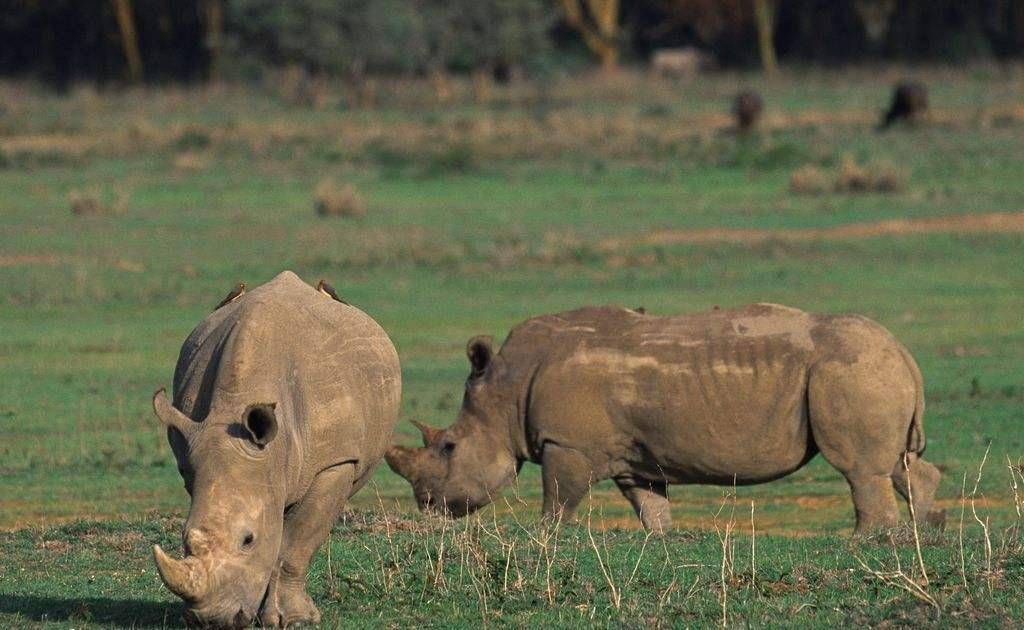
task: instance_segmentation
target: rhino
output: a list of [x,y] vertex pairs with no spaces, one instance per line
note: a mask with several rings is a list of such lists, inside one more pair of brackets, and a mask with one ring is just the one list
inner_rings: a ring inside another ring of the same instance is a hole
[[365,313],[312,288],[287,270],[253,291],[241,291],[204,319],[183,342],[175,370],[172,403],[162,389],[155,393],[152,406],[163,425],[191,503],[183,531],[184,559],[174,559],[157,545],[153,550],[159,574],[166,587],[185,601],[185,620],[193,627],[247,627],[255,618],[266,627],[318,622],[321,615],[306,590],[306,574],[312,556],[324,541],[347,500],[365,484],[390,444],[399,409],[401,378],[396,350],[382,328]]
[[819,453],[846,478],[852,491],[857,534],[898,523],[894,489],[909,500],[917,518],[939,526],[945,515],[932,507],[941,472],[920,456],[925,451],[923,379],[911,354],[882,326],[860,315],[816,315],[780,305],[763,303],[736,308],[673,316],[654,316],[638,310],[610,306],[586,308],[532,318],[513,328],[496,354],[490,337],[475,336],[466,345],[470,370],[458,419],[443,431],[418,422],[424,447],[392,446],[385,457],[391,468],[411,483],[419,509],[464,516],[490,503],[528,461],[542,466],[544,519],[557,522],[571,517],[593,482],[612,478],[647,530],[661,533],[671,526],[668,484],[750,485],[776,480],[801,468]]

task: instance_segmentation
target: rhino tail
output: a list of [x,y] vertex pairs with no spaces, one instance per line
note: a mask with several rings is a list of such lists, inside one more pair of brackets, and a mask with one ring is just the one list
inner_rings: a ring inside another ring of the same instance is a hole
[[901,346],[901,352],[914,380],[915,392],[915,406],[908,431],[907,444],[907,452],[919,455],[924,453],[926,446],[926,442],[923,425],[925,404],[923,378],[918,365],[907,349]]

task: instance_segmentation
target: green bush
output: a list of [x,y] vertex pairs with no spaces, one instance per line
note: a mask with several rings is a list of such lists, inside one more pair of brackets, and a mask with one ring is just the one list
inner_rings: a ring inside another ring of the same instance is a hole
[[274,0],[230,0],[227,4],[227,32],[231,34],[230,43],[231,54],[239,58],[254,58],[273,65],[297,64],[311,71],[358,77],[366,73],[423,73],[434,68],[461,71],[535,67],[550,50],[547,34],[555,18],[554,6],[542,0],[297,0],[282,2]]

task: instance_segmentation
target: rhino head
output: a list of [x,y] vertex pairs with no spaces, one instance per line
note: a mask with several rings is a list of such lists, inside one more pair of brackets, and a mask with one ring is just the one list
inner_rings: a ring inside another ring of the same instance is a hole
[[499,491],[514,479],[521,464],[516,455],[510,432],[517,410],[515,390],[499,357],[495,357],[490,337],[479,336],[469,340],[467,353],[471,366],[461,409],[455,423],[443,430],[413,420],[422,435],[423,447],[392,446],[384,456],[391,469],[411,483],[419,509],[425,511],[440,511],[459,518],[491,503]]
[[168,438],[192,502],[183,532],[184,559],[173,559],[157,545],[154,554],[160,577],[168,589],[183,599],[186,605],[185,618],[191,627],[245,627],[257,614],[277,563],[282,536],[285,496],[279,472],[285,470],[283,440],[277,439],[278,427],[274,403],[251,404],[226,418],[214,411],[202,422],[195,422],[173,406],[162,389],[153,396],[154,412],[168,428]]

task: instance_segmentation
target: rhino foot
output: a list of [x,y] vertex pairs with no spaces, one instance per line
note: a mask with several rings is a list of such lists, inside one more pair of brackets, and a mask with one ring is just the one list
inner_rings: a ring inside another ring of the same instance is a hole
[[265,627],[294,628],[319,624],[321,615],[311,598],[306,592],[303,585],[288,588],[281,585],[277,594],[275,602],[267,601],[260,615],[260,622]]
[[935,528],[941,531],[945,531],[946,517],[946,512],[944,509],[930,510],[926,518],[926,523],[930,526]]

